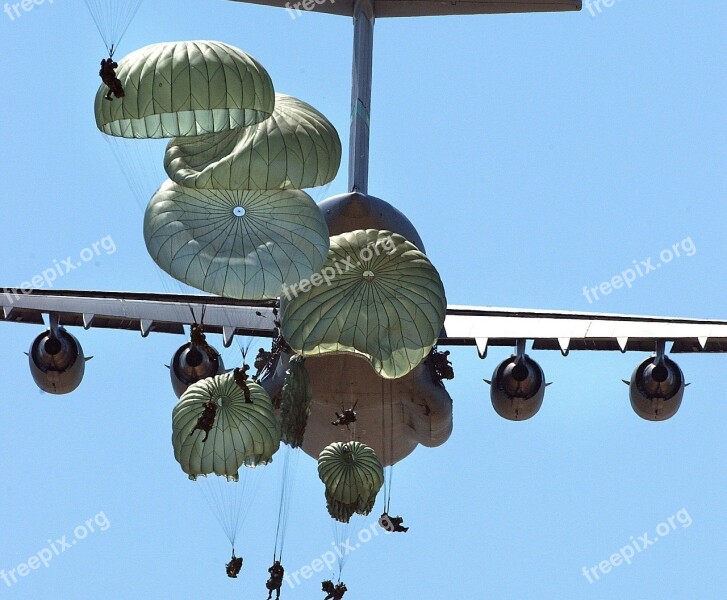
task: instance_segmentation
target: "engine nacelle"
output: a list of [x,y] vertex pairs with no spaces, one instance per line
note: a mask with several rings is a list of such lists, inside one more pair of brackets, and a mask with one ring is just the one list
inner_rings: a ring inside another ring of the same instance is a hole
[[665,355],[660,361],[655,357],[651,357],[642,362],[634,371],[629,384],[631,405],[636,414],[644,419],[654,421],[661,421],[671,418],[678,410],[681,404],[685,387],[684,376],[679,366]]
[[189,386],[203,379],[224,373],[225,369],[222,358],[216,349],[210,347],[213,352],[212,359],[203,349],[188,342],[177,350],[173,357],[169,367],[172,386],[178,398],[182,396]]
[[45,392],[58,395],[72,392],[79,386],[84,376],[86,359],[79,341],[64,329],[60,327],[56,336],[52,335],[51,330],[45,331],[34,340],[28,353],[30,370],[33,378],[38,387]]
[[544,397],[546,385],[544,373],[539,364],[524,354],[521,359],[514,355],[498,365],[493,374],[493,379],[490,383],[491,389],[491,398],[494,409],[500,416],[509,420],[518,421],[530,419],[540,410]]

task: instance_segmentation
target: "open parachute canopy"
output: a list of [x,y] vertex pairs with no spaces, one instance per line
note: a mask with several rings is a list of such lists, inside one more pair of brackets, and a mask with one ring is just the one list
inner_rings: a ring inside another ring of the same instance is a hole
[[[272,403],[263,388],[251,381],[247,383],[251,393],[251,403],[247,403],[244,392],[237,384],[232,373],[205,379],[189,387],[175,407],[172,414],[173,430],[172,440],[176,459],[190,478],[215,474],[233,480],[238,480],[238,471],[241,466],[253,467],[270,463],[280,444],[280,432]],[[207,441],[203,442],[206,433],[195,428],[206,403],[211,400],[217,405],[216,417]]]
[[323,214],[312,199],[301,190],[257,191],[235,190],[225,191],[192,189],[167,181],[153,197],[146,211],[144,225],[144,236],[149,253],[156,263],[174,278],[203,291],[235,299],[257,300],[272,299],[280,296],[284,286],[291,286],[312,276],[325,262],[329,247],[328,231]]
[[319,476],[325,486],[329,514],[339,522],[348,523],[354,513],[368,515],[373,509],[377,495],[384,483],[384,472],[380,460],[371,448],[361,443],[353,441],[348,443],[338,442],[331,444],[320,453],[318,465]]
[[341,161],[341,143],[335,128],[322,114],[306,103],[286,95],[277,93],[274,112],[270,118],[254,126],[189,138],[175,138],[170,141],[165,156],[165,167],[170,178],[181,185],[196,188],[269,190],[276,189],[303,189],[327,184],[335,178]]
[[108,87],[102,84],[96,96],[95,111],[97,126],[102,132],[114,136],[130,138],[160,138],[180,136],[196,136],[249,126],[268,118],[273,113],[275,101],[274,88],[268,73],[257,61],[239,49],[223,43],[210,41],[189,41],[155,44],[139,49],[120,60],[116,75],[124,88],[125,96],[112,101],[104,100]]
[[425,255],[403,237],[392,232],[369,229],[346,233],[331,237],[329,257],[318,277],[321,284],[316,284],[316,276],[306,285],[305,292],[289,294],[281,302],[283,336],[294,352],[306,356],[343,352],[357,353],[367,357],[378,374],[387,379],[395,379],[406,375],[428,356],[442,329],[446,313],[446,297],[439,274]]

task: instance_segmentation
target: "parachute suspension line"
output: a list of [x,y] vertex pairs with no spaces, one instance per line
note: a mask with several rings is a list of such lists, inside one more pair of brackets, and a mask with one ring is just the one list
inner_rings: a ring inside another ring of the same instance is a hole
[[393,394],[393,383],[389,380],[389,430],[387,433],[386,422],[386,402],[385,383],[382,377],[381,382],[382,412],[382,432],[383,462],[384,465],[391,461],[390,466],[384,468],[385,473],[384,494],[384,512],[389,515],[391,500],[391,493],[393,477],[394,437],[394,417]]
[[[349,442],[358,441],[357,428],[357,421],[354,421],[350,426],[349,432],[350,436]],[[350,395],[348,407],[355,411],[358,402],[355,398],[355,394],[354,392],[353,385],[351,385],[350,390]]]
[[332,518],[331,524],[334,541],[333,545],[337,560],[338,572],[338,582],[340,583],[342,578],[342,574],[348,559],[349,552],[347,548],[349,543],[351,526],[351,522],[346,523],[342,523]]
[[282,561],[285,543],[287,535],[288,521],[291,507],[292,493],[295,486],[295,481],[298,468],[297,468],[301,451],[286,445],[283,472],[283,476],[281,486],[280,501],[274,551],[274,561]]
[[197,481],[200,485],[198,487],[202,495],[220,526],[223,532],[230,542],[234,548],[235,536],[235,532],[233,532],[228,518],[226,508],[225,495],[218,482],[214,482],[208,479],[210,477],[217,477],[211,474],[204,482]]
[[243,348],[242,342],[238,340],[240,351],[242,355],[243,363],[247,364],[247,357],[249,353],[251,347],[256,338],[254,337],[249,337],[247,342]]
[[143,0],[84,0],[90,14],[111,57],[119,45],[142,4]]
[[[111,136],[101,133],[102,137],[109,147],[121,169],[122,173],[133,196],[142,213],[144,212],[146,207],[142,199],[154,192],[150,191],[145,183],[146,177],[140,173],[143,163],[140,159],[137,164],[132,158],[129,146],[129,140],[115,138]],[[141,143],[145,143],[135,140],[132,142]]]
[[[143,217],[145,213],[147,203],[163,181],[166,175],[161,165],[165,142],[160,140],[142,140],[119,138],[100,133],[111,151]],[[189,293],[187,286],[172,278],[155,264],[155,270],[163,290],[167,293]]]
[[314,199],[317,205],[319,203],[323,200],[328,197],[327,195],[328,191],[331,186],[332,182],[330,182],[320,187],[318,187],[314,195],[311,191],[311,195],[315,198]]
[[260,482],[260,474],[257,469],[244,468],[241,472],[239,481],[228,481],[225,477],[213,475],[198,478],[198,487],[233,549],[242,526],[247,518],[253,499],[256,495]]

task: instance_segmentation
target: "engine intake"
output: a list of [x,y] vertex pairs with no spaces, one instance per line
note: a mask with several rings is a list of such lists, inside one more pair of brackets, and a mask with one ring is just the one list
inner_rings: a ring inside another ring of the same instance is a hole
[[61,326],[54,336],[50,329],[42,333],[34,340],[28,353],[30,370],[36,385],[42,390],[48,393],[61,395],[74,391],[80,384],[84,376],[86,359],[79,341]]
[[629,384],[631,405],[636,414],[646,420],[661,421],[671,418],[679,410],[683,397],[685,386],[684,376],[679,366],[665,355],[661,360],[656,357],[651,357],[642,362],[633,373]]
[[539,364],[526,355],[519,358],[515,354],[498,365],[493,374],[492,382],[488,382],[491,387],[491,398],[494,409],[501,417],[515,421],[527,420],[534,416],[540,409],[542,405],[546,386],[544,373]]
[[203,379],[224,373],[225,369],[222,358],[217,350],[208,345],[210,353],[189,341],[177,350],[172,359],[170,366],[170,373],[173,390],[179,399],[189,386]]

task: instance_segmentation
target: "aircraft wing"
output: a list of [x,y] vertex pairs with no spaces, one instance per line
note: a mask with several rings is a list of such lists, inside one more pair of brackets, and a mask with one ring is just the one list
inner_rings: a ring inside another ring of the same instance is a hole
[[[440,345],[459,346],[475,346],[483,358],[490,346],[515,346],[517,340],[532,340],[534,350],[559,350],[563,352],[582,350],[654,351],[657,340],[672,342],[671,353],[698,352],[727,352],[727,321],[609,314],[503,308],[449,306]],[[277,301],[258,302],[238,301],[214,296],[202,295],[44,290],[32,290],[26,294],[6,289],[5,293],[0,293],[0,321],[44,325],[44,315],[57,314],[60,325],[138,331],[145,337],[151,332],[185,334],[184,326],[201,321],[203,309],[206,333],[223,334],[225,346],[229,347],[235,335],[269,337],[274,336]]]
[[517,340],[533,340],[533,350],[559,350],[565,354],[572,350],[609,350],[653,352],[657,341],[673,342],[671,353],[700,352],[727,352],[727,321],[721,320],[676,318],[544,310],[448,306],[443,343],[451,345],[476,345],[481,357],[485,357],[488,346],[514,346]]
[[[460,15],[543,12],[578,11],[582,9],[582,0],[446,0],[374,0],[375,18],[429,16]],[[310,11],[352,17],[355,0],[237,0],[237,1],[289,9],[296,15],[300,12]]]
[[6,293],[0,293],[1,321],[44,325],[44,315],[56,314],[60,325],[139,331],[145,338],[150,332],[185,334],[184,326],[201,321],[204,315],[205,332],[223,334],[225,346],[229,347],[235,335],[262,337],[272,337],[275,329],[273,309],[277,306],[277,301],[265,302],[238,301],[214,296],[165,294],[46,290],[32,290],[26,294],[4,288]]

